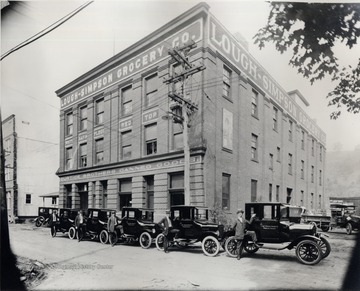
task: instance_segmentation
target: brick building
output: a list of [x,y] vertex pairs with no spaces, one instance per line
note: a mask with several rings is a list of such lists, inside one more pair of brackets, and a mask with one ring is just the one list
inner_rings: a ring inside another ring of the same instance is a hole
[[61,103],[60,130],[60,166],[57,174],[60,178],[59,207],[105,207],[118,209],[126,205],[155,208],[157,214],[172,205],[184,203],[184,166],[183,133],[181,126],[170,118],[166,118],[173,101],[168,96],[172,86],[163,82],[178,69],[172,64],[168,49],[186,44],[192,39],[197,46],[189,52],[189,61],[195,65],[203,64],[207,69],[195,74],[187,80],[183,96],[196,104],[198,108],[190,117],[189,142],[191,151],[190,168],[190,204],[211,207],[218,206],[231,212],[250,201],[280,201],[303,205],[309,208],[324,208],[325,134],[305,112],[298,102],[307,102],[298,90],[287,93],[261,66],[249,53],[240,42],[227,31],[209,11],[207,3],[200,3],[133,45],[56,91]]

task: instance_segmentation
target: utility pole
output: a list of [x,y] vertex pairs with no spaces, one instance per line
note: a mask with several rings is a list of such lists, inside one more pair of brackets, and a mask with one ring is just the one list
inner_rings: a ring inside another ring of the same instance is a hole
[[190,205],[190,150],[188,138],[189,120],[189,115],[193,114],[198,108],[192,101],[184,98],[184,93],[186,92],[185,83],[188,77],[189,77],[196,73],[205,69],[204,65],[193,65],[189,62],[188,57],[190,50],[196,47],[196,43],[192,41],[181,47],[176,47],[169,51],[173,61],[176,61],[172,64],[182,66],[182,73],[175,73],[168,79],[163,82],[167,84],[172,84],[174,89],[176,83],[181,82],[181,92],[176,92],[172,89],[169,97],[175,102],[170,108],[172,112],[168,112],[172,115],[174,123],[178,123],[182,124],[183,130],[184,163],[184,205]]

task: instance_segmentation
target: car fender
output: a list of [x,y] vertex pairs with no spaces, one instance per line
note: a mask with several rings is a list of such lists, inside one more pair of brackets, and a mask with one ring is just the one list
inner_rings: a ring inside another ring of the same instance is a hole
[[218,240],[219,240],[219,237],[217,233],[215,232],[203,232],[201,235],[201,241],[208,236],[212,236]]
[[304,235],[302,236],[301,236],[297,238],[289,244],[288,248],[290,249],[295,246],[300,242],[304,240],[312,240],[318,242],[322,241],[321,240],[320,238],[312,235]]

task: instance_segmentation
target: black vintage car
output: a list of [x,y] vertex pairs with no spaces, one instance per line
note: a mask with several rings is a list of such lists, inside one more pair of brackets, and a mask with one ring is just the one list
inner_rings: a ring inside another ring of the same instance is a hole
[[346,233],[350,235],[351,234],[353,230],[359,230],[360,228],[360,216],[355,214],[355,207],[356,206],[347,204],[339,203],[332,203],[331,205],[330,203],[331,215],[331,225],[330,223],[331,228],[344,228],[346,229]]
[[113,211],[116,210],[109,209],[89,208],[87,212],[87,217],[85,217],[85,222],[84,233],[81,228],[78,234],[81,238],[88,237],[92,240],[98,237],[102,244],[107,244],[109,235],[108,237],[107,225],[108,219]]
[[[223,236],[224,226],[209,221],[208,210],[209,209],[192,206],[172,206],[170,210],[170,218],[174,229],[178,229],[179,231],[169,243],[170,246],[175,245],[182,247],[199,242],[202,242],[202,249],[205,255],[210,256],[216,256],[220,249],[220,242]],[[163,250],[163,244],[164,236],[161,232],[156,239],[156,245],[159,250]]]
[[[318,263],[330,253],[331,249],[329,242],[317,231],[316,225],[312,224],[304,224],[293,222],[297,219],[291,216],[292,211],[292,206],[282,203],[247,203],[245,206],[245,217],[248,221],[255,212],[256,216],[248,229],[256,232],[258,241],[256,246],[251,240],[250,236],[245,235],[244,239],[242,243],[246,252],[251,253],[257,252],[259,248],[278,250],[291,249],[295,248],[296,256],[300,262],[309,265],[313,265]],[[228,238],[225,244],[225,249],[229,256],[236,257],[238,251],[236,247],[236,238],[233,236]]]
[[[149,248],[156,237],[161,231],[161,227],[153,221],[154,211],[153,209],[149,209],[130,207],[123,207],[121,213],[117,217],[118,223],[114,233],[109,233],[109,240],[112,245],[114,245],[118,242],[132,243],[139,242],[142,248]],[[123,232],[119,231],[122,227]],[[118,217],[121,216],[121,219]]]
[[77,209],[61,208],[58,213],[59,221],[55,226],[55,230],[52,234],[52,236],[56,236],[58,232],[60,232],[64,234],[67,233],[70,239],[74,239],[76,234],[75,225],[74,226],[75,220],[75,219],[79,210]]
[[58,210],[58,208],[52,207],[39,207],[38,210],[38,217],[35,218],[35,224],[38,228],[39,227],[43,225],[49,226],[49,221],[50,217],[54,210]]

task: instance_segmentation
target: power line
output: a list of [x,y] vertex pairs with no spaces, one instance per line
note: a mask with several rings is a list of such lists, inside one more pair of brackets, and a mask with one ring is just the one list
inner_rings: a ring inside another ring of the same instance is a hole
[[2,60],[6,57],[10,55],[12,53],[27,45],[44,36],[60,26],[64,23],[70,19],[94,1],[89,1],[65,16],[60,19],[38,33],[19,44],[2,55],[0,60]]

